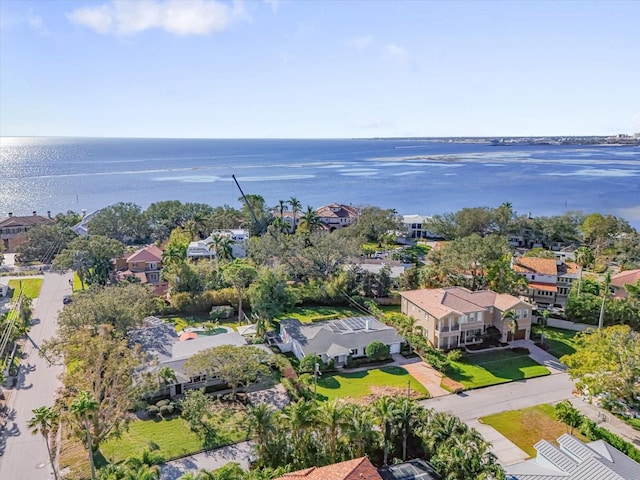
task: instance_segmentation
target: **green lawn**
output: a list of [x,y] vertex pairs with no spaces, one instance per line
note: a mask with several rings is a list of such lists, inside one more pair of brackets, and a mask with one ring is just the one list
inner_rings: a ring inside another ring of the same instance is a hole
[[[559,358],[565,355],[571,354],[575,352],[575,344],[574,337],[578,332],[556,328],[546,327],[544,330],[544,341],[549,347],[548,352],[557,358]],[[533,328],[535,333],[540,334],[541,332],[541,328],[534,324]]]
[[343,398],[359,399],[376,393],[376,387],[391,387],[398,390],[398,394],[406,393],[409,382],[412,390],[418,393],[421,398],[430,396],[425,387],[409,374],[405,369],[400,367],[391,366],[355,372],[330,375],[326,374],[318,379],[317,392],[319,397],[329,400]]
[[[168,322],[173,323],[178,332],[188,327],[199,327],[206,322],[211,322],[211,319],[206,315],[192,315],[188,316],[172,316],[164,318]],[[225,321],[219,321],[217,325],[228,327],[236,331],[239,323],[235,320],[227,320]]]
[[27,298],[34,299],[38,297],[42,285],[43,279],[41,278],[27,278],[19,280],[18,279],[10,280],[8,284],[9,288],[13,289],[13,299],[17,299],[21,291]]
[[[510,411],[479,418],[480,422],[491,426],[532,457],[536,455],[534,444],[543,439],[550,441],[554,441],[563,434],[568,432],[565,424],[556,419],[554,406],[546,404],[524,409]],[[574,429],[573,434],[584,441],[589,441]]]
[[316,307],[298,307],[274,319],[274,320],[279,321],[288,318],[295,318],[299,320],[303,323],[309,323],[313,321],[329,320],[364,315],[361,311],[347,307],[314,306]]
[[[187,455],[204,450],[205,446],[203,442],[190,428],[188,422],[180,417],[175,417],[165,420],[160,419],[150,420],[138,420],[130,422],[128,431],[124,432],[120,438],[115,438],[103,443],[100,447],[100,452],[110,463],[122,461],[131,456],[138,456],[153,443],[157,444],[159,448],[157,452],[167,460]],[[207,445],[209,449],[242,441],[247,438],[247,431],[245,425],[246,416],[244,412],[220,409],[213,417],[211,421],[217,436],[213,445]]]
[[461,383],[468,389],[482,387],[504,383],[516,380],[549,375],[549,370],[536,362],[527,355],[514,353],[509,350],[502,350],[493,352],[465,355],[461,361],[452,363],[451,369],[447,371],[447,376],[456,381]]

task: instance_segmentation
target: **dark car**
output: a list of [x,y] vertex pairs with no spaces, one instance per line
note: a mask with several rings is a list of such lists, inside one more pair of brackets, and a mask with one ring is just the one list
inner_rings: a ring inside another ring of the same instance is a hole
[[63,298],[63,304],[67,304],[72,303],[72,297],[69,295],[65,295]]

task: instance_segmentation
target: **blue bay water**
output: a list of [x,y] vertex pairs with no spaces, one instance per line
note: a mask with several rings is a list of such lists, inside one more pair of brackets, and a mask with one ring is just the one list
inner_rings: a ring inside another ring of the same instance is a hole
[[0,141],[0,218],[9,213],[28,215],[34,210],[40,213],[83,209],[90,211],[121,201],[134,202],[144,207],[155,201],[174,199],[240,208],[240,194],[231,177],[234,173],[246,194],[261,194],[271,207],[293,196],[315,208],[333,202],[394,208],[401,214],[431,214],[451,212],[467,206],[496,206],[508,200],[520,214],[551,215],[571,210],[610,213],[624,217],[636,227],[640,227],[640,148],[616,146],[565,146],[549,145],[496,147],[480,144],[409,140],[232,140],[156,139],[16,138],[4,137]]

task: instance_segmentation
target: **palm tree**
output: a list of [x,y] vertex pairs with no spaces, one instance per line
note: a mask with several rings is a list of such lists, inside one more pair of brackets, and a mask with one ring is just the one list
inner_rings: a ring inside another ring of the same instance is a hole
[[350,404],[347,415],[347,419],[345,427],[347,438],[351,447],[355,459],[363,456],[370,450],[370,446],[374,444],[378,434],[374,427],[375,419],[370,411],[366,408],[361,407],[357,404]]
[[274,421],[274,413],[271,407],[267,403],[263,403],[251,408],[248,412],[248,425],[250,434],[257,445],[258,456],[262,458],[265,452],[268,452],[270,440],[275,428]]
[[580,270],[579,280],[578,287],[578,295],[579,297],[581,292],[582,274],[583,270],[594,262],[595,258],[592,250],[585,246],[581,246],[575,250],[575,262],[581,267]]
[[514,337],[518,330],[517,314],[514,309],[510,309],[502,313],[502,317],[503,323],[508,323],[509,329],[509,333]]
[[159,480],[160,476],[160,468],[156,465],[151,466],[147,465],[142,465],[138,467],[129,467],[126,471],[123,480]]
[[57,428],[59,420],[59,413],[52,408],[47,406],[42,406],[32,410],[34,415],[28,422],[27,426],[31,429],[31,433],[35,435],[39,433],[45,440],[49,458],[54,475],[54,479],[58,480],[58,474],[55,465],[55,457],[50,446],[50,436]]
[[605,277],[603,288],[602,302],[599,317],[598,325],[598,329],[603,329],[604,316],[605,306],[606,300],[609,295],[609,288],[611,281],[611,276],[609,272],[606,272]]
[[322,223],[320,218],[317,214],[315,210],[309,205],[308,205],[306,210],[303,214],[301,218],[301,223],[304,222],[304,224],[309,233],[313,232],[318,226]]
[[549,311],[546,309],[541,311],[541,317],[543,318],[539,318],[538,321],[541,326],[541,344],[544,345],[544,330],[547,324],[549,315]]
[[162,256],[162,261],[164,265],[170,265],[183,263],[186,259],[187,247],[188,246],[175,243],[170,243],[164,250]]
[[383,466],[388,465],[389,445],[391,440],[392,428],[395,422],[395,405],[393,399],[386,395],[379,398],[373,403],[373,410],[378,419],[380,427],[383,433]]
[[413,433],[413,427],[415,426],[418,415],[418,405],[416,402],[405,397],[398,398],[395,414],[397,423],[402,433],[402,461],[406,460],[407,454],[407,442],[409,435]]
[[81,423],[81,428],[85,431],[87,446],[89,452],[89,456],[91,468],[91,476],[92,480],[95,480],[95,468],[93,454],[93,443],[91,435],[91,427],[90,422],[93,416],[93,413],[97,411],[99,405],[97,401],[89,391],[81,391],[73,401],[70,406],[71,411]]
[[220,260],[225,259],[231,260],[233,257],[232,252],[232,248],[233,240],[229,237],[225,235],[212,235],[211,240],[207,243],[207,247],[212,250],[215,254],[216,260],[216,267],[219,268],[219,264]]
[[289,200],[288,202],[292,209],[293,216],[293,220],[292,231],[295,232],[296,228],[296,214],[301,211],[302,205],[300,201],[296,198],[292,196]]
[[321,424],[325,426],[327,435],[329,442],[329,459],[330,463],[335,463],[337,460],[337,453],[339,437],[342,430],[346,423],[346,411],[344,406],[336,400],[334,400],[327,402],[321,404],[318,413],[318,419]]
[[292,447],[294,451],[300,453],[293,459],[296,466],[304,463],[309,449],[309,442],[305,440],[308,429],[315,424],[317,416],[317,406],[315,402],[308,402],[302,399],[297,402],[290,404],[284,412],[284,417],[287,421],[289,429],[291,433]]

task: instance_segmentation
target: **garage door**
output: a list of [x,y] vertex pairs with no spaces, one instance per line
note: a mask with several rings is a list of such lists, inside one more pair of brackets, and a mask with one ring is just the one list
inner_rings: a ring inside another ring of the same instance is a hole
[[510,331],[508,334],[508,341],[525,339],[526,337],[526,329],[520,329],[515,333],[515,337]]

